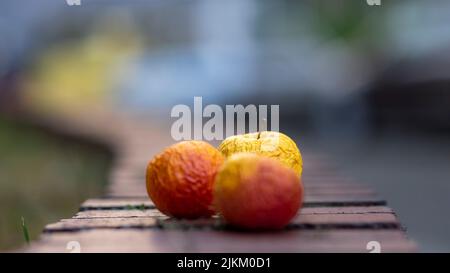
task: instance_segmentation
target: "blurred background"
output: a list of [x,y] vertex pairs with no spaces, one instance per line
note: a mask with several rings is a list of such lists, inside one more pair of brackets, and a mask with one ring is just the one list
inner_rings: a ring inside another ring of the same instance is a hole
[[106,148],[53,133],[32,121],[36,115],[57,116],[78,114],[102,109],[152,117],[171,124],[170,109],[177,104],[193,105],[193,96],[203,96],[203,104],[280,104],[280,130],[294,135],[302,151],[322,152],[331,156],[345,174],[373,187],[387,200],[422,251],[450,251],[450,218],[446,217],[450,202],[450,1],[382,1],[382,6],[368,6],[365,0],[338,0],[280,1],[258,0],[196,1],[144,0],[81,0],[80,6],[68,6],[65,0],[1,0],[0,9],[0,250],[15,248],[24,244],[22,216],[32,239],[36,239],[45,224],[73,214],[84,199],[101,195],[112,156]]

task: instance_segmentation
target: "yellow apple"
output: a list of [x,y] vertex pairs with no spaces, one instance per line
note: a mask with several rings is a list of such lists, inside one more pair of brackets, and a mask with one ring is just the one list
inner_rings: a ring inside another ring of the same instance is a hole
[[286,135],[279,132],[269,131],[264,131],[262,132],[252,133],[227,137],[221,144],[218,149],[226,158],[236,153],[243,152],[251,152],[260,155],[276,159],[286,166],[294,170],[298,176],[301,176],[303,163],[301,154],[295,142]]

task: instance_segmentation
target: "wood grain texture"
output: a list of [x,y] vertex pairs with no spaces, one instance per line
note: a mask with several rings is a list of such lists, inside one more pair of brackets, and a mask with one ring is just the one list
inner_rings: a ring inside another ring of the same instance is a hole
[[66,248],[69,241],[79,241],[82,252],[175,252],[179,253],[196,252],[305,252],[369,252],[366,248],[368,242],[375,241],[380,243],[382,252],[408,252],[415,251],[415,245],[408,240],[402,231],[394,230],[307,230],[266,233],[254,233],[208,230],[191,230],[185,231],[153,229],[149,230],[129,229],[113,229],[105,230],[100,229],[96,230],[88,230],[77,232],[64,232],[44,234],[39,242],[33,244],[26,251],[31,252],[69,252]]

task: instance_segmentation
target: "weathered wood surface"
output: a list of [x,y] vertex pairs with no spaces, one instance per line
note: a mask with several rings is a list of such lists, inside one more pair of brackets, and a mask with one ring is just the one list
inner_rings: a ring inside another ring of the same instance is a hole
[[366,248],[368,242],[373,241],[380,242],[382,252],[406,252],[414,250],[414,244],[407,240],[403,231],[390,229],[385,230],[381,229],[370,230],[366,229],[301,230],[286,230],[281,232],[263,233],[249,233],[234,231],[224,231],[211,229],[187,230],[145,228],[141,229],[123,227],[119,229],[113,228],[95,229],[71,232],[56,232],[43,235],[39,244],[31,247],[28,251],[51,252],[69,252],[66,248],[68,243],[74,241],[78,242],[81,247],[81,252],[207,252],[369,252]]
[[[102,210],[84,211],[79,213],[71,219],[64,219],[57,223],[48,225],[44,232],[74,231],[90,229],[109,228],[164,228],[169,226],[197,229],[209,229],[226,230],[227,226],[217,217],[209,219],[189,220],[176,220],[163,215],[157,209],[144,210],[130,209],[132,210]],[[299,214],[286,229],[360,229],[399,229],[400,227],[395,215],[391,212],[381,212],[386,210],[382,208],[366,208],[364,210],[373,212],[360,212],[346,211],[339,213],[317,213],[313,210],[305,210],[308,212]]]
[[102,140],[110,145],[116,155],[115,163],[111,171],[109,184],[103,197],[90,199],[81,204],[80,211],[71,218],[47,225],[40,239],[24,250],[28,252],[71,252],[68,248],[70,241],[79,243],[81,252],[369,252],[366,247],[369,242],[376,241],[380,243],[382,252],[408,252],[415,251],[415,245],[408,238],[392,210],[386,206],[386,202],[367,187],[340,175],[334,166],[322,155],[304,153],[304,174],[302,179],[305,186],[305,203],[300,213],[285,230],[274,232],[247,232],[235,230],[229,227],[218,217],[193,221],[172,219],[160,213],[147,196],[145,185],[145,168],[148,160],[170,143],[169,130],[163,130],[157,125],[151,125],[120,116],[115,118],[113,123],[104,116],[104,120],[99,120],[92,117],[72,122],[77,125],[71,128],[71,134],[81,133]]

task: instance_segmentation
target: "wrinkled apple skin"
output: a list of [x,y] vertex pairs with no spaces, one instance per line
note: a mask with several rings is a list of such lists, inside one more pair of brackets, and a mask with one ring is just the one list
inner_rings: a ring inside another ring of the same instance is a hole
[[163,152],[158,155],[148,164],[146,176],[147,193],[157,208],[163,213],[171,217],[180,218],[192,219],[211,216],[214,212],[212,205],[213,195],[213,185],[215,177],[224,160],[223,155],[216,149],[208,143],[201,141],[183,141],[166,148]]
[[229,224],[236,227],[246,229],[280,229],[286,226],[297,213],[303,202],[303,186],[297,174],[291,169],[285,166],[276,160],[251,153],[238,153],[228,158],[225,162],[217,175],[214,187],[214,204],[217,211],[225,220]]
[[263,132],[253,133],[228,137],[220,144],[219,149],[226,158],[236,153],[243,152],[251,152],[268,157],[270,157],[278,160],[286,166],[292,168],[297,174],[300,177],[302,173],[302,167],[303,163],[301,154],[295,142],[290,138],[284,134],[277,132],[265,131]]

